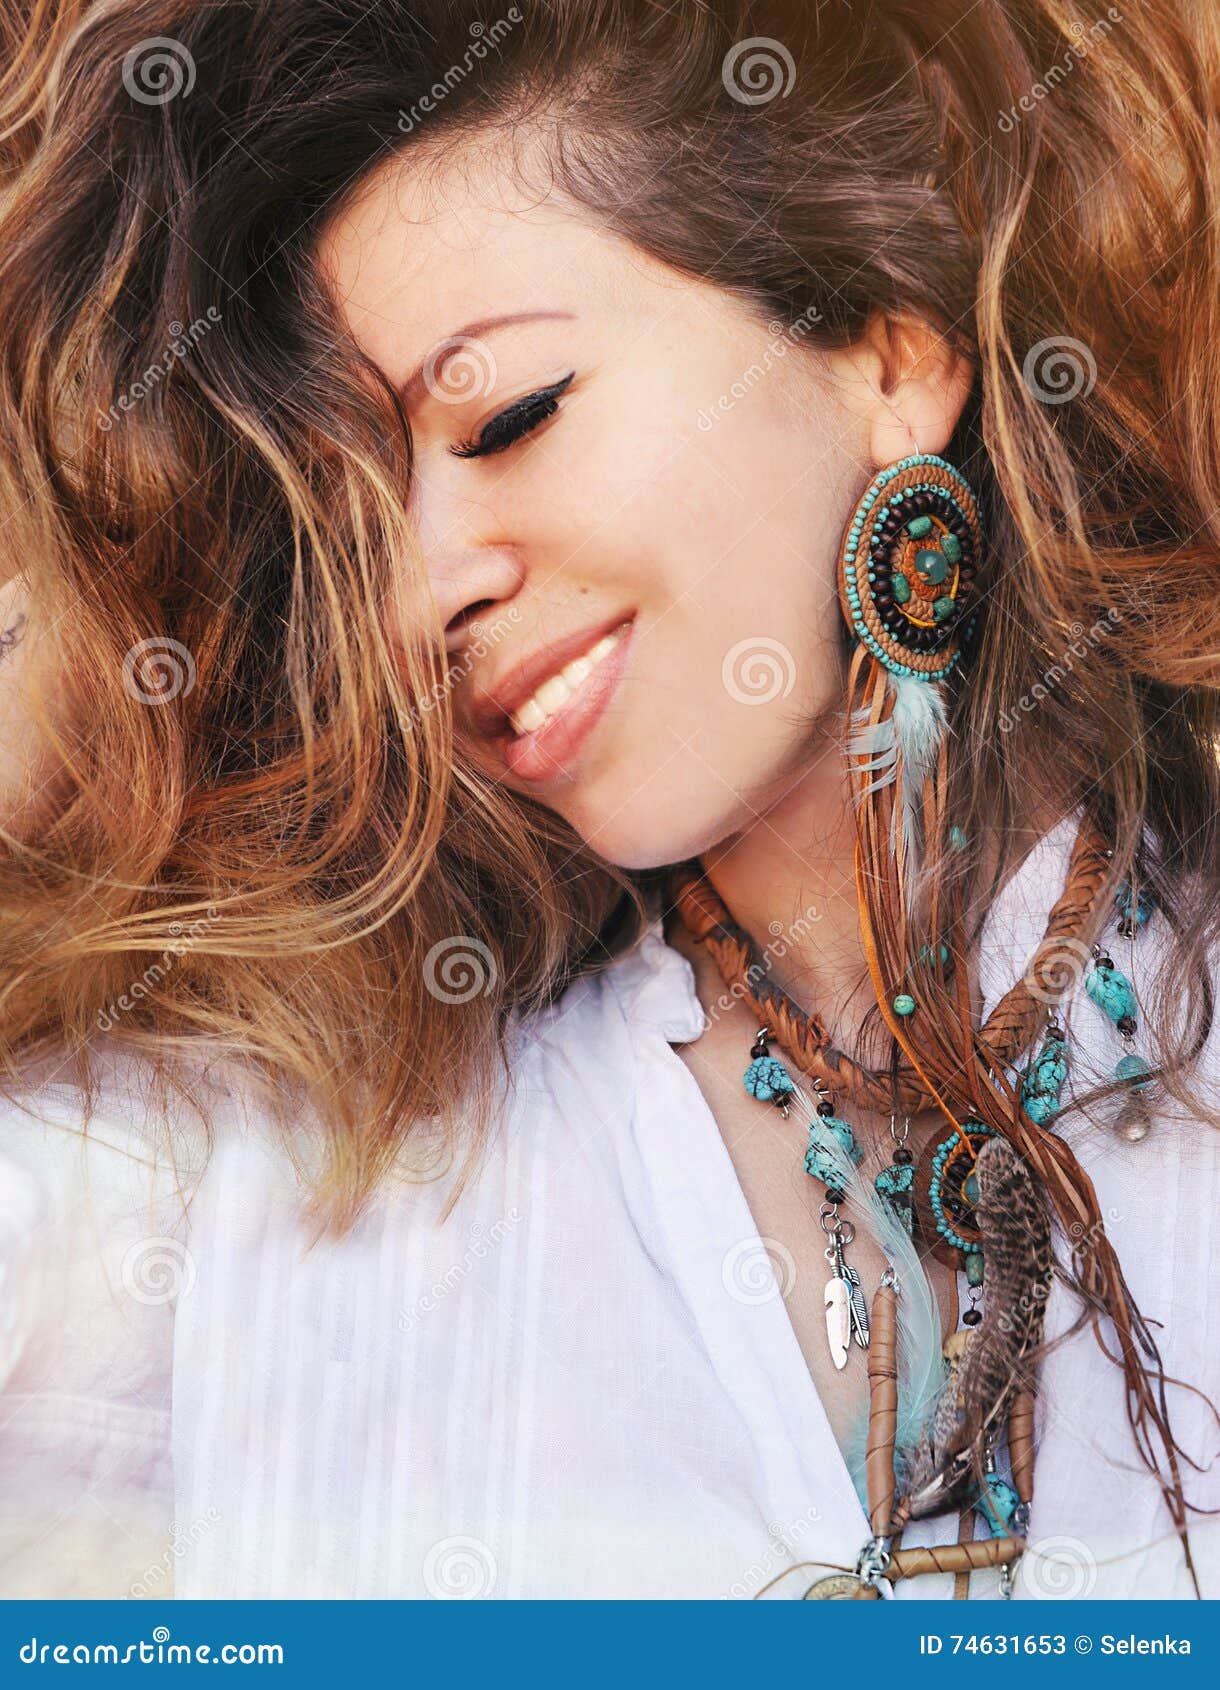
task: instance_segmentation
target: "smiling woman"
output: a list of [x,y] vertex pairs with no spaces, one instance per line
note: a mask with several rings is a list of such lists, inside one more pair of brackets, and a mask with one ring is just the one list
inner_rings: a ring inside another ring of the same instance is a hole
[[1217,1291],[1220,855],[1220,390],[1213,20],[1148,0],[1135,27],[1052,0],[881,0],[849,8],[794,0],[554,0],[504,9],[456,0],[84,0],[31,6],[0,87],[0,493],[6,578],[27,619],[7,747],[36,806],[7,797],[0,863],[0,1261],[8,1287],[0,1365],[0,1580],[11,1594],[666,1596],[1220,1595]]

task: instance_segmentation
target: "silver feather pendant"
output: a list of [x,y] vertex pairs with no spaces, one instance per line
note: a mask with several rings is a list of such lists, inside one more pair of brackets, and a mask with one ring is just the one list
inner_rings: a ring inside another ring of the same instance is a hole
[[862,1290],[859,1274],[854,1268],[847,1266],[845,1272],[851,1287],[850,1294],[850,1306],[852,1331],[859,1346],[868,1349],[870,1338],[870,1330],[866,1300]]
[[852,1338],[863,1348],[868,1348],[870,1333],[866,1302],[862,1291],[858,1272],[846,1263],[843,1252],[843,1238],[841,1230],[835,1230],[832,1243],[826,1254],[832,1265],[832,1274],[824,1292],[828,1344],[835,1367],[841,1371],[845,1366]]
[[824,1296],[827,1337],[831,1358],[837,1370],[842,1370],[846,1365],[851,1335],[851,1286],[847,1280],[834,1273],[827,1283]]

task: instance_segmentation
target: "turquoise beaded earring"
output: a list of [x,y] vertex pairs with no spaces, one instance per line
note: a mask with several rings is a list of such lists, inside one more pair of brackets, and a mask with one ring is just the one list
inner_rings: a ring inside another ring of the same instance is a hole
[[901,767],[903,852],[912,860],[923,782],[933,770],[946,723],[942,683],[956,665],[973,628],[976,578],[983,543],[974,492],[959,471],[939,456],[914,453],[875,474],[846,525],[839,565],[839,600],[850,632],[885,673],[893,705],[879,714],[870,704],[852,711],[847,748],[870,793],[896,780]]

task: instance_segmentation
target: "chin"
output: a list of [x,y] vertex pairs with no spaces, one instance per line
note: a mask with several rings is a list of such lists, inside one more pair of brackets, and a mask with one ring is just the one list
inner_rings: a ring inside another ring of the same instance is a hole
[[629,871],[643,871],[693,858],[729,836],[741,824],[739,816],[715,816],[693,825],[690,806],[684,815],[677,814],[678,806],[671,797],[668,816],[647,810],[638,800],[602,815],[570,815],[570,823],[591,848],[612,865]]

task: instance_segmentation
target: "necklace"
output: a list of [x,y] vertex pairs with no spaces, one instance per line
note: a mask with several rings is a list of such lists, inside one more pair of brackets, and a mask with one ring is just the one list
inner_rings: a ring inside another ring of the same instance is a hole
[[[669,879],[669,896],[688,931],[710,951],[726,984],[740,996],[760,1024],[769,1026],[800,1069],[829,1092],[839,1092],[859,1106],[887,1116],[896,1109],[910,1115],[938,1106],[938,1097],[912,1065],[901,1065],[895,1076],[877,1074],[832,1046],[827,1028],[818,1016],[806,1014],[770,976],[771,966],[749,933],[736,922],[701,864],[696,860],[678,865]],[[1051,911],[1044,936],[1024,976],[1002,997],[980,1030],[998,1066],[1008,1066],[1027,1048],[1046,1016],[1046,1007],[1079,949],[1110,868],[1108,851],[1094,829],[1086,825],[1078,831],[1061,896]]]
[[[712,952],[723,979],[761,1018],[743,1080],[748,1093],[788,1114],[797,1103],[809,1121],[805,1168],[827,1188],[819,1213],[830,1271],[825,1296],[827,1340],[834,1367],[844,1369],[853,1346],[868,1350],[869,1412],[865,1475],[871,1534],[854,1567],[814,1581],[805,1594],[812,1599],[873,1598],[891,1593],[894,1578],[954,1572],[956,1596],[966,1596],[970,1571],[1001,1567],[1001,1594],[1009,1596],[1032,1501],[1034,1383],[1023,1358],[1037,1348],[1052,1264],[1049,1218],[1025,1162],[1003,1134],[980,1119],[950,1117],[951,1133],[933,1138],[917,1169],[906,1145],[910,1114],[934,1105],[950,1113],[913,1061],[886,1078],[832,1047],[824,1022],[802,1011],[767,975],[768,967],[697,862],[679,865],[670,876],[670,897],[688,931]],[[893,1265],[898,1233],[880,1239],[891,1261],[869,1305],[848,1253],[856,1227],[840,1213],[850,1191],[879,1213],[856,1171],[864,1156],[850,1124],[836,1113],[832,1086],[866,1107],[890,1113],[893,1163],[873,1181],[873,1191],[891,1222],[966,1274],[972,1302],[944,1347],[945,1379],[922,1446],[907,1457],[904,1493],[900,1499],[896,1462],[898,1411],[897,1323],[901,1279]],[[1014,1065],[1047,1020],[1049,995],[1040,983],[1066,947],[1079,946],[1109,872],[1109,854],[1087,826],[1077,835],[1064,887],[1027,975],[1005,994],[980,1032],[998,1067]],[[959,1541],[939,1548],[903,1548],[898,1544],[907,1521],[945,1511],[960,1507]],[[982,1376],[994,1382],[998,1360],[999,1394],[970,1442],[954,1438],[962,1404]],[[1007,1340],[979,1344],[984,1257],[993,1259]],[[768,1047],[774,1040],[813,1083],[812,1099]],[[1004,1418],[1012,1483],[1001,1476],[996,1464],[996,1435]],[[1052,1014],[1048,1037],[1061,1064],[1062,1032]],[[1043,1051],[1041,1072],[1062,1084],[1063,1074]],[[976,1514],[990,1528],[988,1538],[974,1538]],[[1057,1102],[1057,1087],[1039,1094]]]

